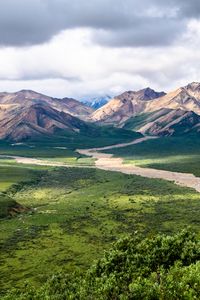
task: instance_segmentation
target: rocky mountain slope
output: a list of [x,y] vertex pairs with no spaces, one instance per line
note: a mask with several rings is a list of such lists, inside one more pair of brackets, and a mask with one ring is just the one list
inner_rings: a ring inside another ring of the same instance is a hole
[[132,91],[126,92],[114,98],[107,104],[93,113],[91,117],[92,121],[101,123],[110,124],[120,125],[121,124],[131,117],[140,113],[144,111],[146,107],[146,102],[147,102],[153,99],[158,98],[166,94],[163,92],[156,92],[149,88],[147,88],[136,92]]
[[162,92],[158,93],[148,88],[137,92],[126,92],[121,95],[116,97],[103,107],[96,111],[92,115],[92,121],[103,124],[113,124],[116,126],[139,131],[145,134],[164,135],[182,134],[189,132],[199,132],[200,122],[199,116],[200,114],[200,83],[194,82],[187,85],[167,94]]
[[11,110],[6,110],[3,115],[1,113],[0,124],[0,139],[6,139],[18,141],[42,135],[50,135],[54,134],[59,131],[63,131],[78,132],[83,128],[87,127],[85,122],[67,113],[56,110],[49,105],[44,103],[37,103],[30,106],[22,106],[15,108]]
[[93,112],[93,109],[85,105],[74,99],[70,98],[66,98],[60,99],[51,97],[29,90],[21,90],[21,91],[14,93],[0,93],[0,112],[13,109],[16,109],[22,106],[25,107],[29,107],[36,104],[45,104],[50,106],[58,111],[67,113],[80,118],[84,120],[87,120],[89,115]]
[[38,140],[42,143],[47,138],[53,142],[65,140],[66,144],[70,141],[75,144],[78,141],[84,144],[86,140],[91,144],[94,139],[100,140],[108,144],[112,141],[125,140],[129,140],[142,135],[140,134],[125,130],[112,127],[100,127],[87,121],[90,115],[93,110],[78,101],[69,98],[59,99],[53,98],[31,91],[22,91],[10,94],[8,93],[0,93],[0,139],[5,140],[19,142],[23,141]]
[[59,131],[78,132],[89,125],[83,121],[86,120],[93,110],[76,100],[69,98],[58,99],[49,97],[45,95],[29,90],[23,90],[15,93],[0,93],[0,139],[6,139],[16,141],[20,141],[26,139],[44,135],[47,136],[52,135]]
[[[106,105],[95,111],[93,109],[74,99],[68,98],[59,99],[50,97],[30,90],[23,90],[16,93],[0,93],[0,139],[19,141],[40,136],[48,136],[77,135],[77,134],[91,136],[95,133],[96,136],[105,130],[96,125],[113,125],[127,130],[138,131],[143,134],[162,135],[160,136],[183,134],[193,132],[200,133],[200,83],[195,82],[167,94],[163,92],[156,92],[149,88],[138,91],[129,91],[122,94],[109,101]],[[113,131],[109,129],[106,133],[107,137]],[[116,129],[113,135],[117,135]],[[118,131],[119,136],[122,133]]]
[[185,111],[180,109],[176,110],[168,109],[161,109],[154,112],[149,113],[145,113],[130,119],[124,124],[123,128],[131,130],[138,131],[144,134],[150,135],[167,136],[177,135],[181,135],[189,133],[200,133],[200,116],[195,113],[191,111]]
[[188,111],[193,111],[198,114],[200,114],[200,83],[199,83],[194,82],[184,87],[182,87],[172,92],[171,92],[164,96],[154,100],[150,101],[146,104],[145,111],[153,111],[157,110],[161,108],[178,109],[180,109]]

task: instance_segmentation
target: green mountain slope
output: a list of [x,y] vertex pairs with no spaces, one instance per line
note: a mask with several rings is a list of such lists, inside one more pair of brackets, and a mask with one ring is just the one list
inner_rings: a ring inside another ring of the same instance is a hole
[[179,109],[175,110],[169,109],[161,109],[154,112],[150,112],[139,115],[130,119],[124,124],[123,128],[131,130],[135,130],[139,131],[144,134],[163,136],[179,136],[184,135],[190,133],[200,133],[200,116],[191,111],[186,111]]

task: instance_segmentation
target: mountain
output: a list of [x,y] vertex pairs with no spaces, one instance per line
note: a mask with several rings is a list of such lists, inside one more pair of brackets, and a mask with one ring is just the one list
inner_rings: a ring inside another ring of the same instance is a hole
[[164,108],[154,112],[141,114],[128,120],[124,125],[123,128],[130,130],[138,131],[144,134],[152,135],[165,136],[172,136],[183,135],[189,133],[200,133],[200,116],[195,113],[191,111],[185,111],[181,109],[176,110],[168,109]]
[[0,93],[0,139],[6,139],[15,141],[19,141],[40,136],[51,136],[56,133],[63,131],[72,133],[76,133],[88,127],[87,123],[84,122],[93,111],[93,110],[76,100],[71,98],[64,98],[62,99],[54,98],[29,90],[23,90],[15,93]]
[[148,101],[154,99],[159,98],[167,94],[164,92],[157,92],[152,89],[148,87],[147,88],[137,91],[129,91],[122,94],[116,97],[116,99],[124,100],[125,99],[133,101],[134,100]]
[[95,110],[99,109],[100,108],[109,102],[112,98],[111,96],[107,95],[98,97],[90,98],[85,98],[81,100],[81,102],[89,107],[90,107]]
[[[129,140],[132,136],[128,130],[137,131],[143,134],[157,135],[164,136],[185,134],[191,132],[200,133],[200,83],[194,82],[169,93],[157,92],[149,88],[136,91],[128,91],[112,99],[102,107],[95,111],[83,103],[71,98],[64,98],[62,99],[54,98],[29,90],[24,90],[14,93],[0,93],[0,139],[4,139],[12,141],[19,141],[41,137],[49,137],[54,139],[58,137],[65,138],[71,137],[72,140],[76,140],[80,136],[82,141],[99,137],[117,141],[122,136]],[[112,126],[110,127],[101,127],[102,124]],[[96,104],[101,102],[99,98]],[[118,128],[113,129],[113,125]]]
[[0,111],[4,110],[16,109],[21,106],[25,107],[29,107],[36,104],[45,104],[50,106],[58,111],[67,113],[80,118],[84,120],[87,120],[89,116],[93,111],[92,109],[76,100],[71,98],[64,98],[62,99],[54,98],[29,90],[21,90],[21,91],[14,93],[0,93]]
[[138,131],[144,134],[163,135],[171,135],[182,134],[190,132],[195,132],[199,133],[200,123],[199,114],[200,116],[200,83],[196,82],[192,82],[186,86],[180,88],[167,94],[163,92],[159,93],[149,88],[135,92],[130,91],[126,92],[121,95],[114,98],[108,104],[94,112],[91,117],[94,122],[105,124],[113,124],[115,126]]
[[20,141],[25,139],[32,138],[37,136],[46,135],[46,136],[54,134],[57,132],[62,131],[78,132],[82,129],[87,127],[85,122],[67,113],[56,110],[49,105],[45,103],[37,103],[30,106],[20,107],[6,111],[3,116],[0,113],[0,139],[7,139],[16,141]]
[[89,115],[93,110],[76,100],[69,98],[58,99],[49,97],[32,91],[22,91],[15,93],[0,93],[0,139],[3,140],[19,142],[20,141],[38,141],[42,143],[48,140],[49,143],[63,143],[72,147],[76,147],[77,143],[83,147],[86,145],[93,145],[95,138],[95,143],[99,145],[105,144],[106,145],[117,142],[128,141],[141,136],[141,134],[117,128],[104,126],[102,127],[98,126],[87,121]]
[[146,104],[145,111],[154,111],[162,108],[177,109],[181,109],[187,111],[192,111],[200,115],[200,83],[194,82],[193,82],[184,87],[182,87],[165,95],[165,96],[159,98],[155,100],[150,101]]
[[127,119],[144,111],[146,107],[146,103],[153,99],[158,98],[166,94],[163,92],[156,92],[150,88],[146,88],[138,91],[128,91],[114,98],[101,108],[94,112],[91,117],[92,121],[101,123],[119,125],[124,123]]

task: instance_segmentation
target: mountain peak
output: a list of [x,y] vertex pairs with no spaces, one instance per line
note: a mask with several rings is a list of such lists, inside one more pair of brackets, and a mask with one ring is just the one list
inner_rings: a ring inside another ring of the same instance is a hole
[[32,90],[27,89],[23,89],[13,94],[17,94],[32,95],[39,95],[43,96],[43,94],[37,92]]
[[140,100],[145,101],[152,100],[158,98],[159,98],[166,95],[166,93],[162,92],[157,92],[149,87],[142,89],[138,91],[127,91],[115,98],[118,98],[116,99],[131,100]]
[[146,88],[141,90],[137,92],[137,93],[141,95],[141,97],[142,97],[144,98],[140,100],[150,100],[162,97],[162,96],[166,95],[166,93],[162,91],[163,92],[157,92],[153,89],[149,87]]
[[193,91],[200,90],[200,83],[198,82],[193,82],[191,83],[186,86],[185,85],[185,89]]
[[20,97],[28,99],[29,98],[31,100],[36,99],[40,100],[41,99],[51,99],[51,97],[35,91],[27,89],[23,89],[19,91],[18,91],[12,94],[16,96],[16,97]]
[[27,89],[23,89],[18,91],[20,93],[27,93],[25,92],[33,93],[37,93],[35,91]]
[[140,113],[145,109],[146,103],[153,99],[160,98],[166,94],[163,92],[156,92],[150,88],[146,88],[138,91],[127,91],[116,97],[104,106],[99,109],[93,113],[91,119],[96,122],[103,122],[109,124],[120,124],[122,123],[132,116],[136,115]]

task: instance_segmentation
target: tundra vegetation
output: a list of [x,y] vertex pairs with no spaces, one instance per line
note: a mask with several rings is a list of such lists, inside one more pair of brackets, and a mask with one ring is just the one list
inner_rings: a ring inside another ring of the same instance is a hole
[[[85,168],[58,168],[15,164],[14,160],[5,158],[0,160],[0,191],[1,211],[0,230],[1,234],[0,249],[1,271],[0,282],[2,299],[130,299],[135,298],[142,299],[170,299],[171,295],[176,299],[198,299],[199,295],[199,254],[198,250],[200,195],[192,189],[177,186],[173,183],[155,179],[150,179],[118,173]],[[197,236],[187,232],[176,233],[190,225],[190,232],[196,232]]]

